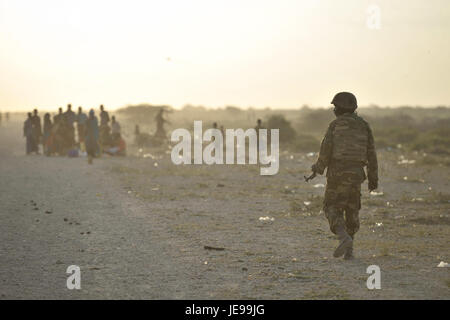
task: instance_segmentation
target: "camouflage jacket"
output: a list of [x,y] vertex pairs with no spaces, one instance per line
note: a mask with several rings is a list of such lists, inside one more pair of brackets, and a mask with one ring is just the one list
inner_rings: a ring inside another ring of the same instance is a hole
[[371,130],[369,124],[355,113],[347,113],[337,117],[329,126],[321,145],[319,157],[314,167],[315,171],[320,174],[324,173],[325,168],[327,168],[327,178],[335,180],[342,183],[361,183],[367,178],[363,168],[367,166],[367,175],[370,182],[378,182],[378,167],[373,135]]

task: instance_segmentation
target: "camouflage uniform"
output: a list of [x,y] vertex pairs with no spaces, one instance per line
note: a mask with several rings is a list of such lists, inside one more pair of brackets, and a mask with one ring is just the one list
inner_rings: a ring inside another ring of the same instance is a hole
[[377,159],[372,132],[367,122],[355,113],[344,113],[331,123],[322,142],[319,157],[316,163],[313,167],[316,172],[322,174],[327,168],[327,183],[324,201],[324,211],[329,223],[331,231],[336,234],[338,226],[345,226],[346,231],[352,238],[359,229],[359,211],[361,207],[360,199],[362,182],[367,178],[363,167],[367,165],[367,173],[370,185],[377,185],[378,179]]

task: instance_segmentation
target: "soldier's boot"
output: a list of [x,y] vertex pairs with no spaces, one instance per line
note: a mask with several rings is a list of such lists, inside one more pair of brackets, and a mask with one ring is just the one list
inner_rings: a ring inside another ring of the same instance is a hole
[[346,260],[350,260],[354,259],[353,251],[353,247],[354,235],[351,235],[351,237],[353,241],[352,240],[352,245],[349,247],[347,249],[344,255],[344,259]]
[[338,246],[335,250],[333,256],[336,258],[340,257],[345,254],[348,249],[352,247],[353,243],[353,241],[349,234],[346,231],[344,226],[339,226],[336,230],[336,235],[337,233],[340,242]]

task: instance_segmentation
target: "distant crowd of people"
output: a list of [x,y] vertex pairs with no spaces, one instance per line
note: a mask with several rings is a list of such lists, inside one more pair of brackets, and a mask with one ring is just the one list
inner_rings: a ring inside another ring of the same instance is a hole
[[[88,116],[84,113],[82,107],[78,107],[78,113],[73,112],[71,104],[68,104],[65,112],[59,107],[58,114],[54,115],[52,120],[50,113],[45,113],[44,117],[43,126],[41,126],[41,119],[36,108],[32,113],[28,113],[28,117],[24,123],[23,132],[26,139],[26,155],[33,153],[40,154],[38,145],[42,144],[43,153],[47,156],[56,155],[63,156],[76,157],[82,154],[86,154],[88,158],[88,162],[91,164],[94,158],[99,156],[104,153],[115,156],[124,156],[126,153],[126,145],[124,140],[121,135],[121,127],[113,115],[110,120],[108,112],[104,110],[104,106],[100,105],[100,125],[93,109],[90,110]],[[77,139],[75,137],[75,123],[76,127]]]
[[[65,112],[60,107],[57,114],[52,117],[49,113],[44,113],[43,124],[36,108],[29,113],[23,127],[23,134],[26,139],[26,155],[33,153],[40,154],[40,145],[42,145],[42,152],[47,156],[53,155],[74,157],[87,156],[88,162],[92,163],[93,159],[105,153],[114,156],[126,156],[126,144],[121,134],[121,126],[114,116],[110,117],[104,106],[100,104],[100,124],[92,108],[88,114],[84,113],[82,107],[78,107],[78,113],[72,112],[72,107],[69,103]],[[156,130],[153,136],[140,132],[139,124],[135,126],[135,144],[141,148],[147,145],[158,146],[167,142],[167,134],[164,125],[170,122],[163,117],[164,109],[160,109],[155,118]],[[213,122],[212,128],[220,130],[225,137],[225,129],[223,125],[219,127],[218,122]],[[264,129],[261,119],[258,119],[255,130]],[[259,136],[257,138],[259,146]]]

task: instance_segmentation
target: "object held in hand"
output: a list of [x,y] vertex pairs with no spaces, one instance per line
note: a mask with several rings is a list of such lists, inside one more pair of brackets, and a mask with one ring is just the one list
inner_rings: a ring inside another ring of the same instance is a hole
[[305,181],[308,182],[316,177],[316,172],[314,172],[308,177],[304,176]]

